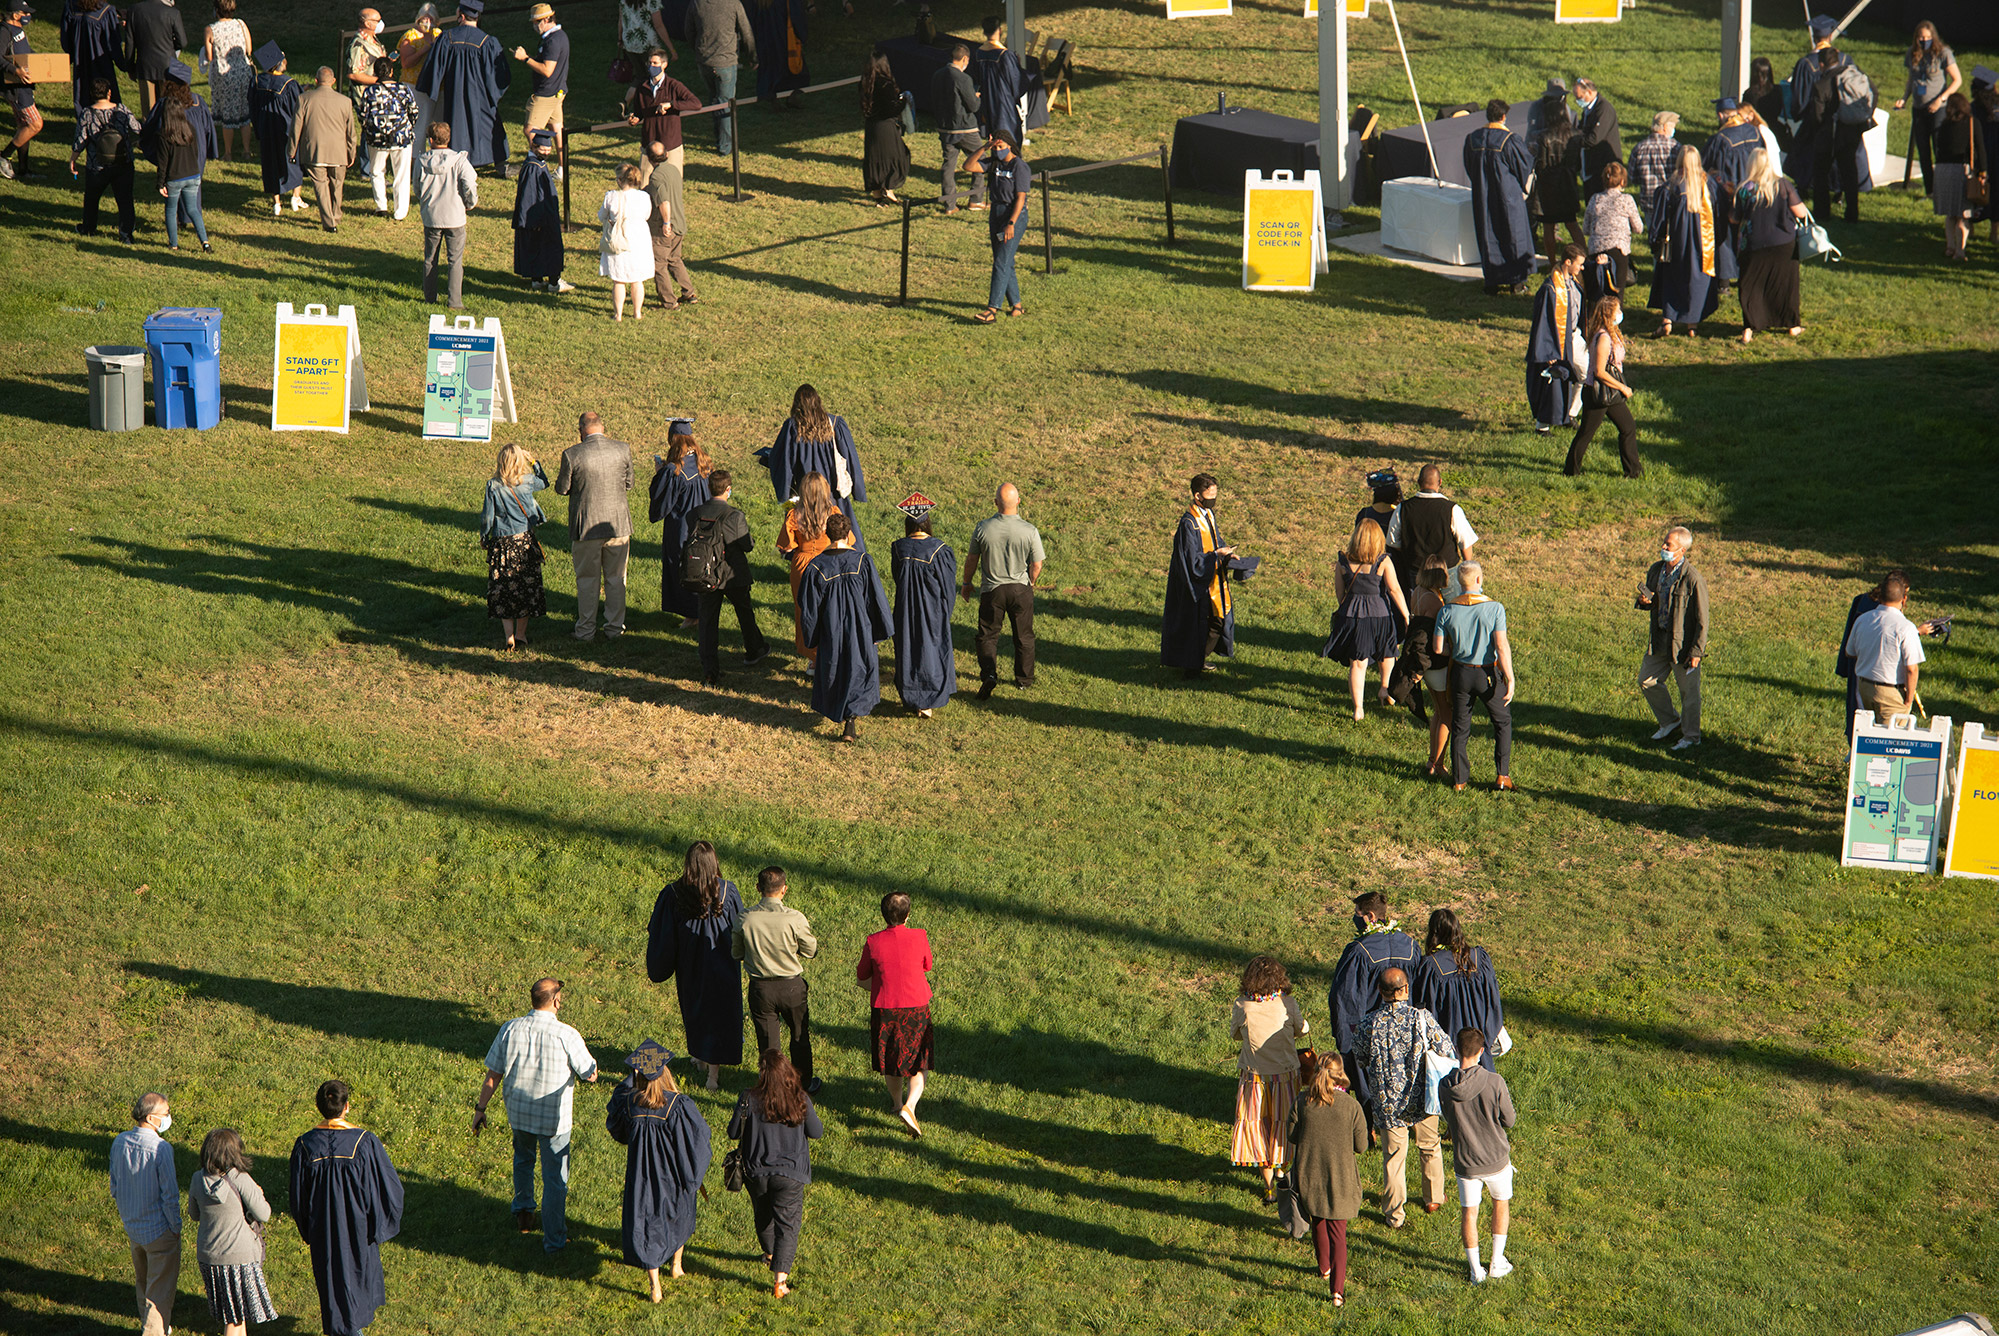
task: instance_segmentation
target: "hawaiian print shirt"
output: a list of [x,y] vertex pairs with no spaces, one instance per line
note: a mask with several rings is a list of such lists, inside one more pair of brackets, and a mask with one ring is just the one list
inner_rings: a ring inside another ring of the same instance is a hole
[[1380,1005],[1363,1020],[1356,1035],[1356,1060],[1369,1073],[1376,1126],[1382,1129],[1399,1128],[1423,1119],[1426,1087],[1423,1055],[1426,1051],[1439,1057],[1455,1060],[1455,1048],[1430,1012],[1403,1000]]
[[414,90],[401,83],[384,83],[361,87],[359,114],[363,138],[370,147],[396,148],[410,146],[414,143],[419,107]]

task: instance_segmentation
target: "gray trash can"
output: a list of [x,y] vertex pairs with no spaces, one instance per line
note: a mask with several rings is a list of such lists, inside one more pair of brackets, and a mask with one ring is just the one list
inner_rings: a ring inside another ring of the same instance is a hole
[[139,429],[145,425],[145,388],[147,351],[143,346],[97,345],[84,349],[89,371],[89,425],[93,430],[122,431]]

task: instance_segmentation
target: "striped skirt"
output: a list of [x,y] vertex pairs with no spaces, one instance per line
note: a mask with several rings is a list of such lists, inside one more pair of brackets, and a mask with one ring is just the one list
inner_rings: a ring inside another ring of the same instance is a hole
[[1298,1094],[1299,1072],[1295,1070],[1268,1076],[1244,1072],[1239,1081],[1232,1147],[1232,1162],[1239,1166],[1283,1166],[1291,1160],[1288,1133],[1293,1106]]
[[239,1324],[269,1322],[277,1317],[261,1263],[231,1265],[206,1265],[201,1268],[213,1320],[219,1324]]

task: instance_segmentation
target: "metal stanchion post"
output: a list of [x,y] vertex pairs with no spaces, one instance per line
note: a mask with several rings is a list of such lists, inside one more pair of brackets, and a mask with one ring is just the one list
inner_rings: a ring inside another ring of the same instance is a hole
[[1170,172],[1170,159],[1167,148],[1163,143],[1159,150],[1165,201],[1167,240],[1169,245],[1175,244],[1175,227]]
[[567,136],[565,127],[558,130],[557,146],[562,180],[563,212],[563,229],[566,233],[574,228],[571,218],[570,181],[569,159],[567,152]]
[[741,184],[740,155],[740,142],[741,134],[737,111],[736,98],[730,97],[728,104],[732,144],[731,151],[734,192],[733,197],[727,202],[740,203],[750,198],[743,192]]
[[902,239],[900,282],[898,306],[907,306],[910,244],[911,200],[906,197],[902,201]]
[[1041,177],[1043,214],[1045,273],[1053,275],[1052,231],[1050,217],[1050,177],[1045,171]]

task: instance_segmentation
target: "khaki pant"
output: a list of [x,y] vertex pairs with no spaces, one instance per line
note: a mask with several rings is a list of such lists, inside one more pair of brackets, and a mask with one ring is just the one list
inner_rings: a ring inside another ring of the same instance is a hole
[[[1700,669],[1673,662],[1664,656],[1648,653],[1642,659],[1638,675],[1638,683],[1661,728],[1677,723],[1684,740],[1696,741],[1700,739],[1701,685]],[[1667,684],[1669,679],[1679,684],[1680,708],[1675,712],[1671,690]]]
[[1895,714],[1914,714],[1913,703],[1904,687],[1877,682],[1871,679],[1856,678],[1861,708],[1874,711],[1876,726],[1885,726]]
[[1404,1127],[1384,1130],[1379,1134],[1384,1155],[1385,1190],[1383,1200],[1384,1217],[1391,1227],[1401,1227],[1407,1200],[1406,1161],[1411,1134],[1418,1149],[1425,1205],[1441,1205],[1445,1199],[1446,1181],[1438,1127],[1438,1115],[1431,1115]]
[[344,196],[345,165],[315,165],[306,168],[306,173],[313,187],[322,225],[328,228],[336,228],[341,220]]
[[525,125],[528,132],[543,128],[552,128],[559,133],[564,129],[563,110],[564,94],[559,94],[554,97],[530,97]]
[[630,543],[628,538],[611,540],[574,540],[571,546],[572,563],[576,575],[578,606],[575,634],[577,639],[590,640],[595,634],[600,584],[604,602],[604,630],[611,636],[621,635],[625,629],[626,579]]
[[[643,189],[648,185],[655,166],[646,149],[646,145],[640,144],[641,151],[638,163],[640,173],[639,188]],[[671,163],[684,171],[684,144],[668,150],[663,161]]]
[[655,263],[655,291],[663,310],[675,310],[682,300],[693,302],[697,297],[691,278],[682,258],[683,234],[667,231],[652,233],[652,244]]
[[131,1244],[131,1255],[135,1273],[135,1295],[138,1313],[142,1322],[142,1336],[165,1336],[171,1325],[181,1261],[181,1236],[178,1232],[166,1234],[146,1245]]

